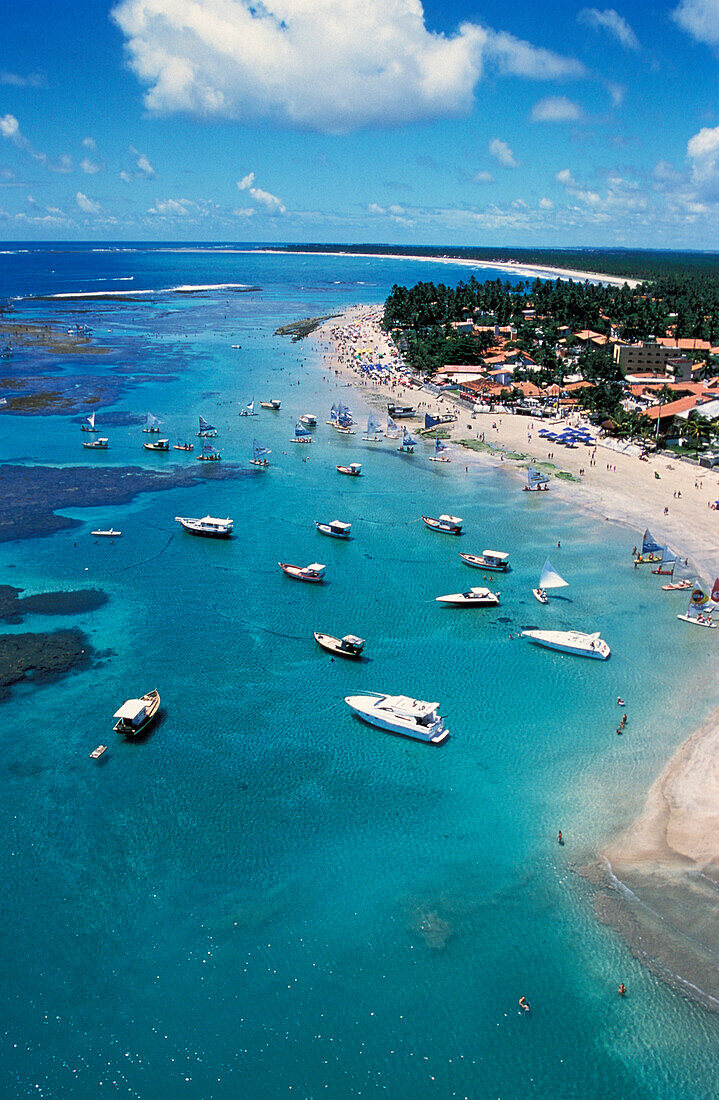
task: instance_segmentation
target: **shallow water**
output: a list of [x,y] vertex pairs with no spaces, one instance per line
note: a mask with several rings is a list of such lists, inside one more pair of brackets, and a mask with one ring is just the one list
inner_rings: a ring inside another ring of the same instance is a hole
[[[510,473],[456,459],[448,469],[428,463],[429,443],[410,456],[334,434],[323,422],[339,395],[360,415],[368,395],[339,386],[307,342],[294,344],[271,335],[279,324],[385,296],[393,282],[467,277],[468,271],[398,261],[69,249],[3,257],[3,296],[95,290],[129,278],[137,289],[236,282],[263,287],[250,294],[161,295],[139,303],[15,302],[18,315],[87,322],[113,352],[96,371],[122,372],[128,383],[113,411],[155,412],[172,438],[194,438],[198,412],[217,424],[223,458],[246,463],[255,436],[272,449],[270,468],[236,480],[142,496],[123,508],[72,510],[84,526],[46,538],[0,545],[3,581],[33,591],[97,585],[112,598],[94,613],[50,623],[81,626],[104,657],[96,667],[42,688],[22,687],[4,707],[0,749],[6,823],[0,841],[8,883],[1,904],[7,936],[2,968],[5,1073],[15,1095],[294,1096],[715,1096],[717,1021],[660,984],[593,915],[591,890],[573,871],[638,810],[652,777],[713,704],[708,647],[675,621],[683,596],[659,592],[660,579],[629,566],[633,534],[579,513],[553,496],[529,497]],[[2,416],[2,460],[148,466],[195,461],[191,454],[147,455],[139,427],[110,428],[107,454],[82,452],[78,423],[67,417]],[[348,714],[343,696],[367,688],[440,700],[452,737],[442,749],[400,740],[361,725]],[[436,606],[434,596],[483,582],[457,558],[488,546],[511,551],[513,571],[487,582],[503,594],[499,610],[465,611]],[[608,662],[583,661],[540,649],[509,635],[537,625],[601,630],[613,649]],[[110,715],[126,695],[158,686],[165,715],[142,744],[117,742]],[[195,539],[175,528],[175,514],[234,516],[232,542]],[[365,662],[332,662],[311,639],[315,629],[367,638]],[[544,609],[530,595],[546,556],[571,584]],[[305,587],[281,575],[278,560],[326,563],[327,584]],[[466,535],[457,540],[430,533],[419,517],[445,511],[463,516]],[[347,544],[318,536],[312,523],[334,517],[353,522],[353,539]],[[306,411],[319,418],[311,447],[289,445],[295,419]],[[240,419],[237,409],[253,397],[282,399],[281,412]],[[91,539],[90,528],[112,524],[124,532],[116,542]],[[629,728],[617,738],[618,693],[629,702]],[[337,462],[362,461],[361,479],[339,478]],[[47,617],[33,616],[10,630],[49,629]],[[97,765],[86,754],[101,741],[111,746]],[[533,1004],[529,1017],[517,1011],[522,993]],[[621,980],[631,993],[623,1002],[614,993]]]

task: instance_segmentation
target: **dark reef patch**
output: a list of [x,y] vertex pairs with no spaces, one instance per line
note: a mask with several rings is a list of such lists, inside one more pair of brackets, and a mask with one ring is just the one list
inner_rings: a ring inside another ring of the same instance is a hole
[[255,472],[230,463],[201,463],[193,467],[171,466],[161,471],[146,470],[139,467],[57,467],[0,465],[0,493],[4,506],[0,520],[0,542],[49,535],[61,530],[79,526],[81,522],[55,513],[61,509],[126,504],[140,493],[195,486],[205,481],[218,481],[250,476]]
[[19,594],[24,590],[10,585],[0,585],[0,620],[14,624],[21,623],[27,614],[65,615],[86,613],[97,609],[107,603],[108,595],[100,589],[90,589],[71,591],[58,591],[36,594],[23,597]]
[[6,634],[0,636],[0,702],[9,698],[12,685],[25,681],[42,683],[57,679],[73,670],[91,665],[95,652],[82,631],[73,629],[46,633]]

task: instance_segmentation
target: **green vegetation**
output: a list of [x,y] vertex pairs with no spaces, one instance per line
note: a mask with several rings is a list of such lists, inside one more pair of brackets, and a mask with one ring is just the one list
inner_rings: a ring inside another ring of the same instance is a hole
[[294,343],[309,335],[318,328],[321,324],[330,319],[339,315],[336,314],[329,314],[316,317],[307,318],[285,325],[281,326],[275,330],[274,335],[278,335],[282,336],[291,335]]

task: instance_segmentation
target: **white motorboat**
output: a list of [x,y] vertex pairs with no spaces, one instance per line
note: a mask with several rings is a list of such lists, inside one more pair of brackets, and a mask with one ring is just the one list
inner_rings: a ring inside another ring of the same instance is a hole
[[442,717],[437,713],[438,703],[419,700],[401,695],[395,696],[376,693],[365,693],[346,697],[345,701],[354,714],[369,724],[399,735],[425,742],[440,744],[448,738],[450,732],[445,728]]
[[160,439],[155,442],[147,442],[143,443],[143,448],[149,451],[160,452],[169,452],[170,446],[169,439]]
[[314,632],[314,638],[322,648],[331,653],[344,657],[354,659],[360,658],[365,644],[363,639],[353,635],[347,635],[340,639],[325,633],[319,632]]
[[507,572],[509,568],[509,555],[508,553],[485,549],[481,555],[473,555],[460,553],[460,558],[468,565],[475,568]]
[[228,538],[232,536],[233,530],[233,520],[229,518],[222,519],[208,515],[202,518],[191,518],[178,516],[174,518],[185,530],[194,535],[218,538]]
[[87,449],[108,449],[109,442],[107,437],[99,437],[90,441],[83,441],[82,446]]
[[500,602],[500,593],[494,593],[485,587],[473,587],[465,592],[446,595],[434,598],[438,602],[446,605],[461,606],[498,606]]
[[454,535],[460,535],[462,531],[463,520],[459,517],[446,514],[442,514],[437,518],[430,517],[422,515],[422,519],[426,526],[433,530],[443,533]]
[[606,660],[610,655],[610,647],[600,636],[599,632],[593,633],[586,633],[575,631],[563,631],[523,630],[521,634],[537,644],[548,648],[591,658]]
[[120,530],[115,530],[111,528],[107,530],[98,529],[91,532],[92,535],[96,537],[120,537],[122,533]]
[[312,583],[319,583],[323,581],[326,568],[324,564],[316,563],[312,563],[306,567],[302,567],[285,563],[279,562],[280,567],[286,575],[296,579]]
[[357,477],[361,475],[362,465],[359,463],[354,462],[348,465],[337,465],[336,468],[339,473],[351,476]]
[[351,524],[343,521],[334,520],[327,523],[315,522],[315,526],[319,533],[331,537],[342,539],[349,539],[351,531]]
[[260,407],[266,409],[273,411],[279,411],[281,407],[281,401],[278,399],[272,399],[269,401],[260,401]]
[[317,422],[316,416],[312,414],[304,414],[298,418],[299,420],[305,427],[312,428],[316,426]]

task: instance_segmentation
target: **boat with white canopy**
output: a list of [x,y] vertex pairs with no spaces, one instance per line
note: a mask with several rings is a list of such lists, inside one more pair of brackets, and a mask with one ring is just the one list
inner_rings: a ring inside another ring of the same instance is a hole
[[96,439],[82,442],[82,446],[87,449],[108,449],[109,445],[108,437],[99,437]]
[[557,589],[568,586],[569,582],[563,579],[552,566],[550,560],[547,558],[540,576],[538,587],[532,590],[535,597],[540,603],[545,604],[549,603],[549,598],[547,594],[547,590]]
[[349,523],[337,520],[333,520],[328,523],[324,523],[316,521],[315,526],[318,532],[326,536],[342,539],[349,539],[351,532],[351,523]]
[[270,401],[260,402],[260,407],[272,411],[279,411],[281,407],[281,401],[278,399],[271,399]]
[[387,407],[389,416],[396,419],[399,418],[409,418],[415,416],[415,409],[410,406],[392,403],[388,403]]
[[337,465],[336,468],[339,473],[350,476],[357,477],[361,475],[362,469],[362,463],[353,462],[348,465]]
[[434,598],[436,602],[450,606],[473,607],[497,607],[500,602],[500,593],[494,593],[486,587],[473,587],[462,593],[454,593]]
[[547,648],[595,659],[607,659],[611,652],[609,646],[601,637],[599,632],[593,633],[585,633],[577,631],[546,631],[530,629],[521,631],[522,636],[527,638],[539,645]]
[[363,639],[353,635],[347,635],[340,639],[325,633],[319,632],[314,632],[314,638],[321,647],[330,653],[344,657],[354,659],[358,659],[361,657],[363,648],[365,643]]
[[114,731],[131,738],[136,737],[144,731],[156,717],[160,706],[160,697],[157,690],[153,690],[138,698],[127,700],[115,713],[113,717],[118,720],[113,727]]
[[315,415],[311,414],[304,414],[298,419],[306,428],[311,428],[315,427],[317,423],[317,419]]
[[287,563],[279,562],[280,567],[286,575],[296,579],[312,583],[319,583],[323,581],[326,567],[323,563],[312,563],[308,566],[302,567]]
[[474,568],[485,569],[504,572],[509,571],[509,554],[505,552],[500,552],[488,549],[484,549],[481,555],[475,555],[460,553],[459,556],[464,563]]
[[176,515],[175,519],[185,530],[194,535],[215,538],[230,538],[233,533],[233,520],[229,518],[222,519],[208,515],[201,518],[190,518]]
[[427,743],[440,744],[447,740],[449,732],[444,725],[442,717],[437,713],[438,703],[414,699],[403,695],[391,695],[370,692],[345,697],[345,701],[355,715],[370,724],[389,732]]
[[169,452],[170,446],[169,439],[159,439],[154,442],[143,442],[143,448],[149,451],[158,452]]
[[426,526],[432,530],[457,536],[462,534],[463,519],[459,517],[446,514],[442,514],[437,518],[430,517],[423,515],[421,517]]

